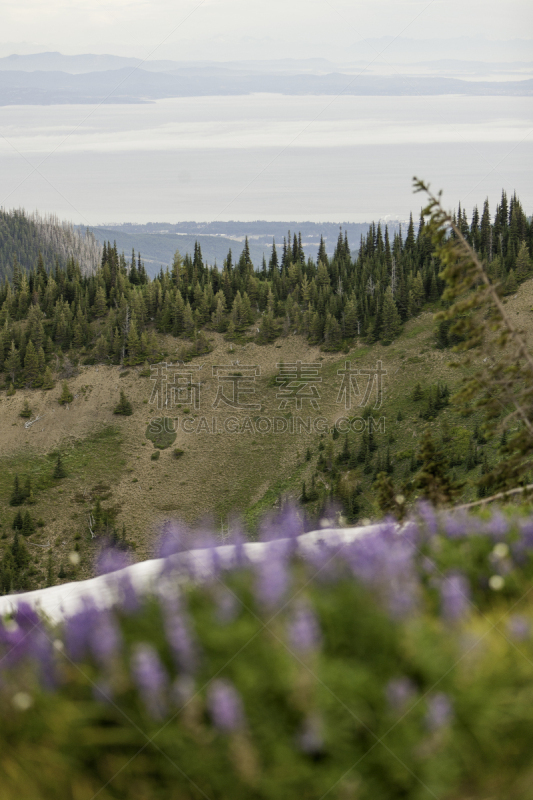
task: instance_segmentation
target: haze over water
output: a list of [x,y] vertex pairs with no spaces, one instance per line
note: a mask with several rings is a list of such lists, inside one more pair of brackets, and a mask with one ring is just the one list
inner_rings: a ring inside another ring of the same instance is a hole
[[533,126],[531,97],[347,97],[255,95],[251,96],[174,98],[144,105],[12,106],[0,108],[0,130],[7,140],[0,138],[0,205],[54,213],[80,223],[95,225],[100,223],[226,219],[255,220],[369,221],[388,216],[404,218],[421,207],[421,198],[412,196],[411,179],[415,173],[443,190],[446,204],[461,202],[468,209],[488,196],[493,210],[502,188],[518,193],[528,214],[533,203]]

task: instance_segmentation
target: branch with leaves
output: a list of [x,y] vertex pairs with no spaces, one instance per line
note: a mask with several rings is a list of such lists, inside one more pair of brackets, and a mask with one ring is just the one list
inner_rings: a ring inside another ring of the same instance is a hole
[[508,432],[510,424],[516,426],[501,445],[501,459],[481,478],[480,485],[491,491],[526,485],[533,468],[533,355],[528,346],[525,334],[513,322],[502,298],[502,285],[492,282],[485,263],[468,242],[454,219],[442,206],[440,191],[436,196],[430,189],[429,184],[414,178],[414,191],[427,193],[428,203],[421,213],[428,219],[428,230],[443,268],[440,277],[447,282],[443,298],[449,307],[437,315],[438,319],[452,321],[450,332],[460,337],[460,343],[454,347],[454,352],[463,354],[455,365],[470,368],[459,391],[451,400],[469,410],[474,406],[484,409],[484,430],[487,435],[494,435],[498,430]]

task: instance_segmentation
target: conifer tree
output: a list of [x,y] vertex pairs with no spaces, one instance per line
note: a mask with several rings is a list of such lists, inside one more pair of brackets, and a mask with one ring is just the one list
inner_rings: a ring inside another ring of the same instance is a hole
[[43,378],[42,389],[48,390],[54,388],[55,384],[52,373],[51,369],[48,365],[45,370]]
[[31,338],[26,348],[24,359],[24,378],[27,385],[31,388],[36,382],[39,376],[39,361],[37,352]]
[[19,416],[23,418],[31,418],[32,414],[32,411],[29,405],[29,403],[27,399],[25,399],[23,407],[21,411],[20,412]]
[[65,478],[67,474],[62,461],[60,452],[58,454],[53,473],[53,479],[59,480]]
[[58,400],[59,404],[64,405],[68,404],[73,401],[73,396],[70,391],[70,390],[66,381],[64,381],[62,385],[62,392],[60,397]]
[[12,528],[15,530],[22,530],[23,524],[23,519],[20,509],[15,516],[12,523]]
[[426,429],[423,436],[420,450],[419,459],[422,463],[420,470],[415,479],[415,487],[419,490],[422,497],[430,501],[433,505],[438,506],[445,504],[453,498],[456,490],[447,474],[448,462],[443,452],[438,450],[433,441],[430,430]]
[[118,404],[114,410],[114,414],[121,415],[129,416],[133,414],[133,408],[131,403],[126,397],[124,390],[121,390],[120,395],[120,399]]
[[398,336],[401,330],[401,322],[392,293],[390,285],[386,291],[384,297],[382,313],[382,321],[381,336],[383,343],[389,343]]
[[23,489],[21,488],[18,474],[15,474],[14,481],[13,490],[10,499],[10,506],[18,506],[23,504],[25,499],[25,495]]
[[14,341],[12,340],[10,349],[4,363],[5,370],[11,378],[12,383],[14,384],[20,371],[20,357]]
[[21,532],[23,536],[29,536],[34,533],[35,529],[33,521],[29,511],[26,511],[23,518],[23,523],[22,527]]

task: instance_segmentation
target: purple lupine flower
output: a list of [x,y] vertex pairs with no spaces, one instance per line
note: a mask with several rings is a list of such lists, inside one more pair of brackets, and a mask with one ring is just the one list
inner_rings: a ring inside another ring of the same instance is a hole
[[524,640],[530,637],[531,629],[531,624],[527,617],[519,614],[516,614],[509,617],[506,624],[507,630],[511,637],[519,641]]
[[97,662],[103,667],[109,665],[120,649],[121,641],[121,634],[115,619],[113,615],[107,610],[102,610],[94,619],[89,635],[89,641],[91,653]]
[[400,712],[404,710],[411,701],[416,696],[416,688],[413,682],[407,677],[398,677],[390,680],[385,688],[385,693],[387,701],[391,709],[396,712]]
[[157,552],[157,558],[167,558],[186,549],[186,530],[180,523],[173,521],[164,524]]
[[317,715],[313,714],[306,717],[301,730],[296,738],[297,747],[303,752],[312,755],[320,754],[324,748],[324,742],[322,732],[322,726],[320,718]]
[[141,602],[134,587],[130,575],[126,572],[122,572],[118,581],[118,586],[120,597],[120,609],[129,615],[138,612],[141,606]]
[[230,543],[233,547],[231,563],[231,567],[235,569],[241,568],[249,565],[249,560],[246,554],[245,548],[244,546],[248,540],[240,528],[241,527],[237,527],[232,531],[231,536]]
[[155,718],[161,718],[166,710],[165,697],[168,684],[168,676],[155,649],[150,644],[144,643],[134,645],[131,661],[131,667],[132,675],[148,713]]
[[244,722],[244,712],[241,697],[233,685],[228,681],[224,679],[214,679],[208,690],[207,699],[207,706],[214,725],[221,731],[226,732],[231,732],[243,727]]
[[102,575],[111,573],[123,569],[131,564],[131,558],[125,551],[112,547],[104,547],[98,555],[96,560],[95,569],[97,575]]
[[165,596],[161,603],[164,619],[164,628],[167,641],[172,651],[177,668],[187,674],[192,674],[196,668],[197,658],[196,647],[190,632],[190,625],[187,619],[185,612],[181,607],[177,599],[173,597]]
[[447,514],[444,518],[443,525],[444,531],[447,537],[451,539],[457,539],[463,537],[469,533],[470,521],[467,516],[458,512]]
[[304,653],[316,650],[320,643],[321,638],[319,624],[313,611],[307,603],[301,601],[295,604],[295,608],[289,622],[288,633],[290,648],[298,652]]
[[239,607],[239,602],[235,594],[225,587],[217,587],[215,592],[216,612],[216,618],[223,624],[227,624],[235,619],[237,615]]
[[453,708],[450,699],[446,694],[441,692],[436,694],[429,698],[427,712],[425,717],[426,725],[430,730],[435,731],[445,726],[450,723],[453,717]]
[[457,571],[450,571],[444,578],[440,586],[441,604],[441,610],[443,618],[451,622],[457,621],[467,614],[470,604],[470,585],[465,575]]
[[283,542],[272,543],[268,547],[268,551],[255,567],[257,576],[255,588],[256,597],[261,605],[269,610],[277,606],[285,595],[289,586],[290,578],[288,569],[286,548],[280,546]]
[[510,526],[509,520],[504,516],[500,510],[494,511],[490,520],[484,525],[486,532],[494,538],[498,540],[504,539],[508,532],[509,532]]
[[64,626],[64,635],[66,650],[69,657],[74,661],[80,661],[86,657],[90,651],[90,643],[92,631],[97,619],[99,612],[95,605],[87,600],[85,600],[82,609],[76,613],[66,618]]
[[52,689],[57,683],[55,654],[52,640],[45,628],[43,621],[35,610],[30,605],[23,601],[17,607],[10,623],[3,624],[0,630],[0,643],[4,645],[3,666],[8,668],[14,666],[25,658],[34,664],[37,669],[41,683],[44,688]]
[[437,535],[439,527],[438,520],[433,507],[429,502],[422,500],[418,502],[416,509],[417,514],[421,517],[425,527],[431,536]]
[[397,532],[396,525],[381,525],[375,533],[369,534],[347,545],[343,550],[343,555],[356,577],[378,594],[388,607],[390,613],[396,617],[402,617],[413,612],[416,608],[420,589],[418,576],[415,567],[416,547]]

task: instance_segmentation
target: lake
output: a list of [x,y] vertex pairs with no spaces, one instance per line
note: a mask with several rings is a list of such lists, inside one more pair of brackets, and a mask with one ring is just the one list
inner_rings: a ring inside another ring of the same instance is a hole
[[251,95],[226,97],[178,98],[138,105],[103,105],[7,106],[0,109],[0,204],[3,208],[23,207],[48,212],[85,224],[194,220],[256,220],[366,221],[389,217],[405,219],[411,209],[418,213],[422,198],[412,196],[411,178],[415,174],[444,189],[445,203],[455,206],[459,201],[468,209],[488,196],[493,210],[502,188],[518,192],[529,215],[533,202],[533,126],[531,97],[388,97]]

